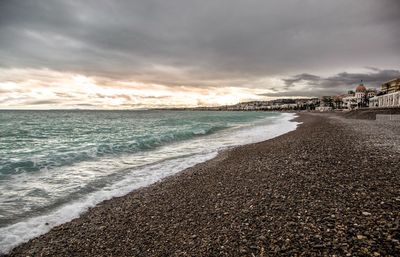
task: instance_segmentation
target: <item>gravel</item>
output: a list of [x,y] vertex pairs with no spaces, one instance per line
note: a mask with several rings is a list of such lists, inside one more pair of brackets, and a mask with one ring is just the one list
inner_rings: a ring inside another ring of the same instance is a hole
[[193,167],[153,185],[133,192],[125,196],[103,202],[77,219],[54,228],[50,232],[14,249],[9,256],[321,256],[400,256],[400,180],[399,123],[383,128],[372,121],[349,120],[328,114],[300,114],[299,120],[303,122],[297,130],[267,141],[235,148],[220,154],[217,158]]

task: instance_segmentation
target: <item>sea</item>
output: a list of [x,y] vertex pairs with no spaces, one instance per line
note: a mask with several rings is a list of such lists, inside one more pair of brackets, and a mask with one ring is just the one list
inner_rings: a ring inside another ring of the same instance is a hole
[[186,111],[149,110],[123,111],[67,110],[1,110],[0,115],[0,253],[6,253],[15,246],[47,232],[53,227],[72,220],[98,203],[111,198],[124,195],[136,189],[149,185],[194,165],[214,157],[222,150],[235,146],[263,141],[283,134],[296,129],[297,122],[291,121],[296,115],[288,113],[260,112]]

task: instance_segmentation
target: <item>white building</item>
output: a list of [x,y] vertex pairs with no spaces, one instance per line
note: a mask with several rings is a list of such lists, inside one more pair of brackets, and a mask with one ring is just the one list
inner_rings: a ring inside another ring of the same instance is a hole
[[392,93],[374,97],[369,99],[369,107],[372,108],[379,108],[396,107],[400,107],[400,91],[399,91]]
[[356,108],[357,106],[357,101],[356,97],[352,96],[347,96],[342,98],[343,106],[342,104],[343,108],[351,110],[352,109]]
[[354,95],[348,95],[342,98],[343,105],[343,108],[352,109],[354,109],[368,106],[368,100],[376,95],[376,90],[374,89],[366,89],[366,88],[363,84],[359,84],[356,88]]

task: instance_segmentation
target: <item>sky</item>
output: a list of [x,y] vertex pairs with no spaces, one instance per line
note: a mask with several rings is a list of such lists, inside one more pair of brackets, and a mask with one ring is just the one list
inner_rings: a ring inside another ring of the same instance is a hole
[[0,0],[0,109],[37,109],[60,108],[119,109],[223,105],[252,100],[266,100],[283,97],[314,97],[344,93],[356,87],[362,79],[367,87],[378,88],[382,82],[400,76],[400,0],[238,0],[88,0],[84,1],[66,0]]

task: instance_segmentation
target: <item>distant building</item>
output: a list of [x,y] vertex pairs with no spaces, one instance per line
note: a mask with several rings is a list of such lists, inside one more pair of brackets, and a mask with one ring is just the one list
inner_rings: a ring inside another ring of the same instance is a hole
[[349,110],[353,109],[357,107],[357,101],[355,97],[353,96],[355,95],[348,95],[342,98],[342,100],[343,104],[342,102],[342,107],[345,109],[349,109]]
[[377,90],[373,88],[371,88],[367,89],[362,83],[356,87],[355,91],[351,90],[349,90],[347,94],[338,95],[333,98],[334,106],[337,109],[348,109],[350,110],[358,108],[367,107],[369,106],[369,99],[376,96],[377,94]]
[[[299,99],[278,99],[267,101],[259,101],[243,102],[233,105],[225,106],[216,108],[219,110],[238,111],[254,111],[277,110],[314,110],[317,103],[319,103],[318,98],[303,98]],[[206,110],[210,110],[213,108],[207,107]]]
[[343,95],[337,95],[333,97],[333,105],[335,109],[342,109],[344,107],[343,98],[347,97],[349,95],[345,94],[341,94]]
[[389,94],[394,93],[400,91],[400,78],[397,78],[386,82],[381,85],[381,91],[385,93],[385,94]]
[[370,108],[379,108],[396,107],[400,107],[400,78],[397,78],[386,82],[381,85],[381,92],[369,100],[369,104]]
[[366,96],[367,89],[366,88],[363,84],[359,84],[356,88],[355,95],[356,99],[360,101],[364,100]]
[[367,97],[368,99],[376,96],[377,94],[377,90],[373,88],[369,88],[367,91]]
[[358,85],[356,89],[355,96],[358,108],[365,107],[367,102],[367,90],[365,86],[362,83]]
[[396,107],[400,107],[400,91],[396,91],[398,92],[391,93],[373,97],[369,101],[369,107],[372,108],[379,108]]
[[318,106],[320,107],[316,107],[315,110],[318,111],[323,112],[332,111],[333,109],[332,107],[326,106]]
[[367,90],[365,86],[361,83],[356,88],[355,92],[353,91],[348,91],[348,94],[342,96],[342,104],[343,108],[349,109],[353,109],[357,108],[366,107],[368,103],[368,96],[374,94],[372,90],[371,91]]

